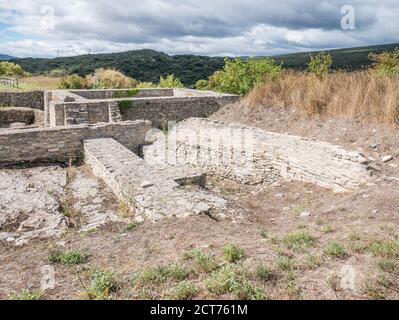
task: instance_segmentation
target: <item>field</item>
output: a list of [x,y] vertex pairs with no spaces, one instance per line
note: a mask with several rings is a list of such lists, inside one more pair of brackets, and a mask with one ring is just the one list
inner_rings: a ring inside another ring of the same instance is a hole
[[19,89],[15,88],[1,84],[0,85],[0,90],[8,91],[29,90],[56,89],[60,86],[59,85],[61,79],[56,77],[40,76],[30,76],[32,77],[27,77],[19,79]]

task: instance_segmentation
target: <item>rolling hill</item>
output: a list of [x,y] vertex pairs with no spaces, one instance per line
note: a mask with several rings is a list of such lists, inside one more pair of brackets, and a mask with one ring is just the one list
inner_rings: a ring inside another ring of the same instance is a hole
[[[158,82],[160,76],[164,76],[169,74],[173,74],[181,79],[184,84],[190,86],[200,79],[206,79],[217,70],[221,69],[224,64],[223,57],[214,57],[190,55],[170,55],[152,50],[137,50],[118,53],[85,55],[70,57],[63,57],[50,59],[32,58],[17,59],[15,62],[21,65],[25,71],[35,74],[44,74],[56,69],[64,69],[71,74],[76,73],[82,76],[92,73],[95,69],[102,68],[114,68],[121,71],[127,75],[141,81],[145,81]],[[330,50],[326,51],[332,55],[333,59],[333,69],[358,70],[369,66],[371,62],[368,57],[371,52],[378,53],[385,51],[391,51],[399,47],[399,43],[364,47]],[[283,63],[284,68],[305,69],[311,55],[317,52],[307,52],[276,56],[273,57],[277,63]]]
[[[333,63],[332,68],[336,70],[341,69],[352,71],[361,69],[370,66],[371,62],[368,57],[370,53],[380,53],[386,51],[392,51],[399,47],[399,43],[392,44],[380,45],[373,46],[350,48],[331,50],[326,50],[326,52],[330,53],[333,59]],[[290,68],[302,70],[306,68],[311,54],[315,54],[318,52],[307,52],[305,53],[299,53],[276,56],[273,57],[277,63],[283,63],[284,68]]]
[[0,55],[0,61],[3,60],[7,60],[16,59],[16,57],[13,57],[9,55],[1,54]]

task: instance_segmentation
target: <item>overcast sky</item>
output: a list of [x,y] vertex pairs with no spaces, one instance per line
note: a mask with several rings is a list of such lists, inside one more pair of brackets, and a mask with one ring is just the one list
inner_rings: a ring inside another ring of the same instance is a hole
[[50,0],[0,0],[0,53],[23,57],[43,57],[66,56],[78,54],[116,52],[137,49],[148,48],[172,54],[230,55],[270,55],[313,50],[399,42],[399,0],[277,0],[228,0],[224,1],[214,0]]

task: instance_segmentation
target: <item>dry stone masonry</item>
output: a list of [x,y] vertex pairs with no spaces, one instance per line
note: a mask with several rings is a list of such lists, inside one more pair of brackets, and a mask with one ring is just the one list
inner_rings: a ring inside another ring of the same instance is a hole
[[76,90],[72,91],[58,90],[49,91],[45,93],[45,123],[50,126],[61,126],[81,124],[92,124],[102,122],[113,122],[142,119],[150,120],[155,127],[162,127],[169,121],[180,121],[192,117],[206,117],[217,111],[225,104],[238,101],[239,96],[205,91],[182,89],[120,89],[118,90]]
[[11,129],[0,131],[0,165],[5,164],[24,162],[47,161],[63,161],[71,159],[78,159],[82,157],[83,143],[85,139],[103,138],[109,137],[118,141],[131,150],[138,153],[140,147],[145,141],[146,133],[153,127],[149,121],[142,120],[113,123],[105,123],[93,125],[80,125],[63,127],[23,129]]
[[204,184],[205,175],[201,172],[195,171],[186,166],[180,167],[172,167],[168,166],[156,167],[146,164],[144,160],[113,139],[95,139],[84,141],[85,160],[95,174],[103,179],[119,198],[129,205],[131,209],[140,214],[137,219],[149,219],[153,221],[157,221],[166,217],[185,217],[192,214],[213,214],[226,207],[227,201],[195,186]]
[[255,128],[205,119],[193,118],[182,122],[170,132],[167,140],[161,133],[156,136],[154,144],[144,148],[145,160],[154,165],[162,163],[179,164],[190,164],[205,169],[207,172],[249,184],[264,183],[272,183],[281,176],[285,179],[311,183],[340,192],[351,190],[370,179],[370,173],[367,169],[367,160],[359,153],[345,150],[341,147],[324,142],[283,134],[268,132]]

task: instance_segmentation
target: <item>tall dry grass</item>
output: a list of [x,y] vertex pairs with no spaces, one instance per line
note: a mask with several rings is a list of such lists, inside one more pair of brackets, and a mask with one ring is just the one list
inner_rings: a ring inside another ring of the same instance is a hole
[[253,89],[246,98],[245,102],[250,105],[278,106],[283,107],[294,107],[301,110],[307,115],[341,116],[376,122],[399,124],[399,77],[375,76],[362,72],[351,73],[339,72],[327,75],[323,80],[307,73],[295,72],[287,72],[277,81]]

